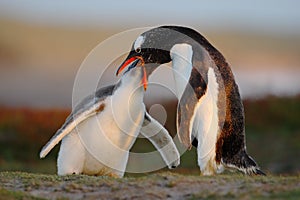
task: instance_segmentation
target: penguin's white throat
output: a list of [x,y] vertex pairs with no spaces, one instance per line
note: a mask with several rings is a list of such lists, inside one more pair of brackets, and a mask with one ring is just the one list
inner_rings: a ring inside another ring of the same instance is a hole
[[141,83],[142,75],[142,71],[141,67],[136,67],[125,73],[120,81],[111,98],[111,106],[112,112],[114,116],[114,122],[126,136],[127,135],[131,137],[129,144],[131,145],[132,139],[139,133],[135,130],[139,130],[141,125],[141,121],[144,115],[144,107],[143,103],[144,91],[143,87]]
[[122,87],[131,88],[132,90],[136,90],[138,88],[142,88],[143,86],[143,76],[144,76],[142,67],[138,66],[123,74],[120,85]]
[[192,59],[193,53],[192,46],[188,44],[184,43],[180,43],[182,44],[177,44],[172,47],[170,51],[170,55],[172,60],[172,64],[173,74],[175,80],[176,88],[176,94],[178,99],[180,99],[181,98],[184,91],[191,75],[192,67]]

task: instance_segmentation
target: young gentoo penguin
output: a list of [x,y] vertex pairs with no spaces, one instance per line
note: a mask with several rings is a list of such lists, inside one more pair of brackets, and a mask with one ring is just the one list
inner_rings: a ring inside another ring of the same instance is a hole
[[176,86],[176,94],[179,101],[177,113],[177,130],[181,141],[187,148],[191,148],[192,144],[197,146],[198,164],[203,175],[209,175],[222,172],[224,167],[237,169],[249,175],[255,174],[264,175],[255,162],[247,153],[245,142],[245,133],[244,110],[239,91],[232,72],[230,66],[220,52],[215,48],[200,34],[194,30],[186,27],[174,26],[161,26],[142,33],[135,41],[129,54],[125,62],[136,57],[141,57],[145,63],[152,63],[151,72],[160,65],[165,63],[172,62],[173,73]]
[[[116,177],[122,177],[124,174],[129,155],[129,151],[134,143],[139,133],[148,138],[159,151],[169,168],[174,168],[179,165],[180,159],[179,153],[171,137],[165,129],[154,119],[146,112],[143,100],[144,94],[147,84],[145,69],[140,60],[137,60],[121,66],[128,69],[117,84],[102,88],[97,90],[95,94],[87,97],[75,108],[61,128],[57,132],[43,148],[40,153],[41,158],[45,157],[55,145],[62,141],[58,157],[57,166],[59,175],[73,174],[106,175]],[[145,88],[141,87],[142,82]]]

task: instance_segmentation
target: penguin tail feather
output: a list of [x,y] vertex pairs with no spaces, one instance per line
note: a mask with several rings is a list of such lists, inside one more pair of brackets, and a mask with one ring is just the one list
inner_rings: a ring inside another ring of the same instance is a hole
[[257,167],[252,166],[252,167],[238,169],[243,172],[247,175],[253,176],[254,175],[266,176],[266,175],[260,168],[256,166]]
[[259,175],[266,176],[266,174],[259,168],[257,164],[252,157],[248,155],[245,150],[237,154],[232,158],[230,159],[222,159],[224,164],[228,167],[237,169],[247,175],[251,175],[249,176],[255,175]]
[[245,172],[244,173],[248,175],[261,175],[266,176],[266,174],[259,168],[257,164],[251,156],[249,156],[245,151],[243,157],[242,161],[243,159],[244,161],[244,166],[243,164]]

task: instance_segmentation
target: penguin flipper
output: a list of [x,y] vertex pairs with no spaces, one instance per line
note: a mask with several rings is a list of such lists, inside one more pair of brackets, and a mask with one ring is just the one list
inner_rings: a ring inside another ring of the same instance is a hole
[[72,112],[70,115],[66,120],[66,121],[63,125],[48,142],[42,149],[40,153],[40,158],[44,158],[52,149],[55,146],[79,124],[81,123],[90,117],[96,114],[97,114],[97,107],[99,107],[99,104],[102,105],[99,103],[97,103],[97,104],[89,109],[77,115],[74,115]]
[[155,147],[160,153],[163,159],[170,169],[172,168],[176,168],[180,163],[180,155],[175,144],[174,143],[172,138],[166,129],[156,120],[149,115],[149,113],[145,112],[145,115],[143,125],[141,129],[140,133],[148,139]]
[[91,116],[96,114],[104,109],[104,105],[102,103],[105,99],[107,96],[112,95],[112,94],[114,90],[117,85],[110,85],[99,89],[93,94],[88,96],[81,101],[67,118],[65,122],[62,126],[49,141],[42,149],[40,153],[40,158],[44,158],[51,150],[56,144],[57,144],[68,134],[79,124]]
[[191,149],[192,145],[192,139],[194,134],[193,134],[195,130],[193,126],[194,126],[195,115],[197,111],[197,106],[200,102],[201,104],[201,99],[204,96],[207,89],[207,85],[205,80],[197,69],[193,68],[191,74],[189,81],[189,84],[186,85],[185,89],[181,98],[179,101],[177,109],[177,118],[176,122],[178,135],[180,140],[187,148]]

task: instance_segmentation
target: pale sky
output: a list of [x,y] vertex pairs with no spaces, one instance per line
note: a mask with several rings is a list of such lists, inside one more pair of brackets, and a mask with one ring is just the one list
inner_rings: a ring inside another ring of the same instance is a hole
[[41,1],[31,0],[25,0],[21,1],[15,0],[0,0],[0,17],[12,18],[42,24],[48,24],[70,26],[93,26],[100,27],[104,25],[109,26],[115,26],[127,28],[131,28],[141,26],[153,26],[159,24],[183,24],[193,26],[206,26],[214,28],[225,26],[252,29],[258,29],[261,31],[275,32],[274,31],[291,33],[300,32],[300,14],[299,9],[300,5],[300,1],[296,0],[250,0],[252,1],[230,0],[223,1],[217,0],[203,1],[151,0],[145,1],[137,0],[115,1],[96,1],[64,0],[60,1],[46,0]]
[[[280,36],[284,34],[284,38],[296,38],[289,35],[300,35],[300,0],[253,0],[249,1],[233,0],[222,1],[218,0],[203,1],[151,0],[95,1],[63,0],[59,1],[47,0],[0,0],[0,19],[11,19],[45,27],[52,26],[75,27],[83,28],[88,27],[100,29],[109,27],[126,30],[139,27],[147,27],[165,24],[172,24],[190,26],[203,31],[211,29],[215,32],[231,29],[254,32],[268,36],[272,34]],[[49,106],[70,107],[72,88],[76,72],[67,72],[71,69],[61,65],[64,72],[51,70],[50,66],[37,66],[32,70],[23,66],[19,68],[6,67],[4,71],[0,65],[0,104],[11,105],[41,107]],[[267,71],[234,71],[243,97],[261,96],[265,94],[286,95],[300,94],[299,71],[294,68],[289,71],[284,70],[271,72]],[[293,51],[294,43],[286,51]],[[282,69],[290,65],[287,61]],[[58,88],[56,83],[64,83]],[[273,65],[271,58],[269,65]],[[80,67],[80,62],[75,64]],[[248,45],[246,42],[240,45]],[[68,74],[64,77],[63,72]],[[277,81],[280,77],[281,82]]]

